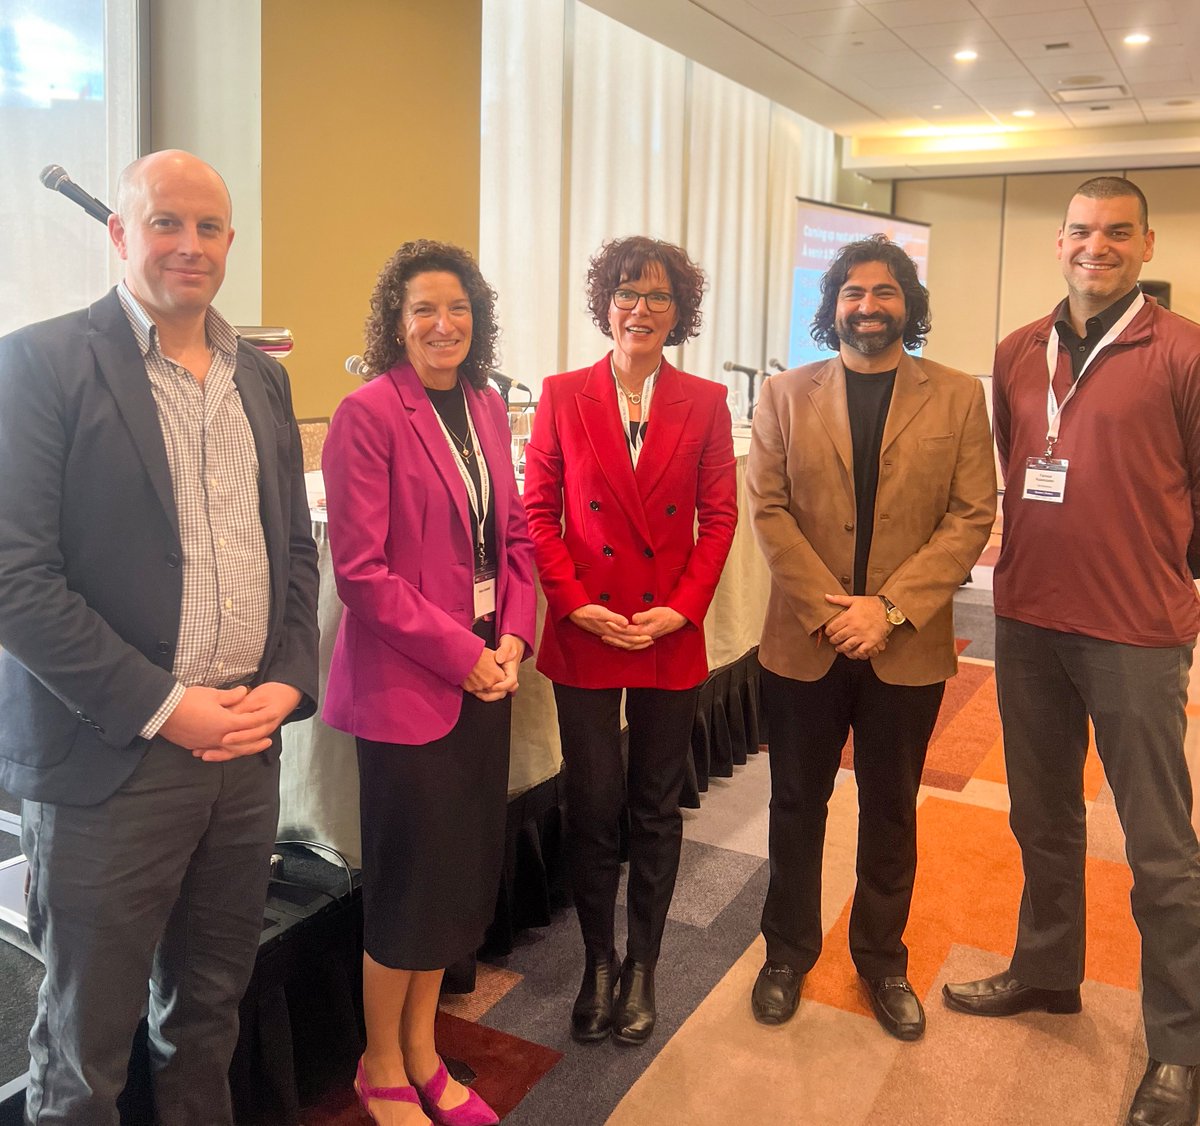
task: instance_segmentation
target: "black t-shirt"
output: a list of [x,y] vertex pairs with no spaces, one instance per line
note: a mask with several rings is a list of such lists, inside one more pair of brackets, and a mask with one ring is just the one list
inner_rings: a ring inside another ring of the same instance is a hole
[[[465,393],[459,385],[447,390],[425,388],[431,403],[453,436],[463,444],[471,447]],[[488,507],[484,524],[484,546],[487,565],[496,565],[494,503],[495,488],[493,482],[489,495]],[[478,461],[483,452],[478,451],[466,460],[466,466],[478,497],[482,497],[480,470]],[[471,520],[472,549],[476,543],[478,522],[468,496],[467,505]]]
[[852,440],[856,507],[856,531],[853,594],[865,595],[867,567],[872,538],[882,439],[894,386],[896,370],[877,373],[861,373],[845,368],[846,395]]

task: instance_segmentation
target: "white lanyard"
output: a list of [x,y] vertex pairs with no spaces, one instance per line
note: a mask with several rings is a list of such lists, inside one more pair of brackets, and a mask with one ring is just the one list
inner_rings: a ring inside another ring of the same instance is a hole
[[1059,337],[1056,325],[1052,326],[1047,343],[1046,358],[1049,380],[1047,406],[1047,420],[1048,424],[1046,458],[1051,457],[1054,445],[1058,439],[1061,423],[1061,415],[1068,402],[1072,399],[1081,382],[1084,374],[1096,356],[1120,335],[1140,310],[1145,303],[1144,295],[1139,291],[1129,307],[1101,339],[1085,360],[1084,364],[1061,403],[1057,402],[1053,386],[1058,361]]
[[630,432],[631,420],[629,414],[628,403],[610,353],[610,366],[616,386],[618,404],[624,433],[629,446],[632,463],[636,469],[643,440],[643,433],[648,421],[651,399],[656,378],[661,366],[661,359],[651,374],[647,377],[640,393],[641,419],[636,438]]
[[458,442],[454,439],[440,414],[435,410],[435,414],[445,438],[454,456],[455,462],[466,489],[469,502],[476,517],[476,570],[482,570],[486,562],[486,554],[484,536],[484,523],[490,499],[490,477],[474,425],[469,405],[463,391],[464,405],[470,442],[475,454],[480,476],[480,491],[476,490],[475,484],[463,458]]

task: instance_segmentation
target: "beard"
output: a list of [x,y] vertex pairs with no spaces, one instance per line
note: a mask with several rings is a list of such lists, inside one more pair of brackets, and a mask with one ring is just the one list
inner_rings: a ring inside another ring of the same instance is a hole
[[[865,356],[875,355],[885,350],[902,337],[905,326],[885,314],[880,314],[870,317],[855,315],[836,321],[835,330],[840,341],[851,349]],[[882,322],[884,326],[882,330],[868,333],[861,333],[856,330],[856,325],[865,320]]]

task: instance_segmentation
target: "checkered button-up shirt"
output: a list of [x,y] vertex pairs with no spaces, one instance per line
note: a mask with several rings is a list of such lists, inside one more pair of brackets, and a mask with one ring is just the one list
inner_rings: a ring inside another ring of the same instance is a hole
[[265,647],[270,606],[269,568],[259,506],[259,466],[254,439],[235,383],[237,333],[211,306],[207,311],[206,332],[213,358],[203,383],[160,351],[156,326],[123,282],[117,292],[142,354],[164,441],[178,519],[182,551],[182,593],[179,633],[172,670],[178,684],[140,732],[152,738],[183,696],[184,686],[220,687],[249,680],[259,669]]

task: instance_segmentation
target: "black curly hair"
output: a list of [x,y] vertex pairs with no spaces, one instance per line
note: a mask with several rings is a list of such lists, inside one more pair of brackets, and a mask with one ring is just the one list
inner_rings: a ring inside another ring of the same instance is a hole
[[928,289],[920,283],[914,262],[904,250],[880,232],[867,238],[846,244],[839,251],[821,280],[821,301],[811,325],[811,336],[816,343],[835,351],[840,350],[841,342],[836,330],[836,308],[839,294],[853,268],[868,262],[882,262],[900,286],[904,296],[907,318],[903,332],[904,347],[911,351],[923,346],[931,327]]
[[458,370],[476,388],[482,389],[495,365],[499,331],[495,316],[496,293],[484,279],[472,255],[464,249],[452,244],[422,239],[404,243],[391,257],[380,272],[371,300],[371,311],[365,325],[364,360],[371,373],[368,380],[406,360],[406,351],[397,333],[406,298],[408,282],[418,274],[435,271],[452,273],[458,277],[470,301],[472,314],[472,338],[468,354]]

